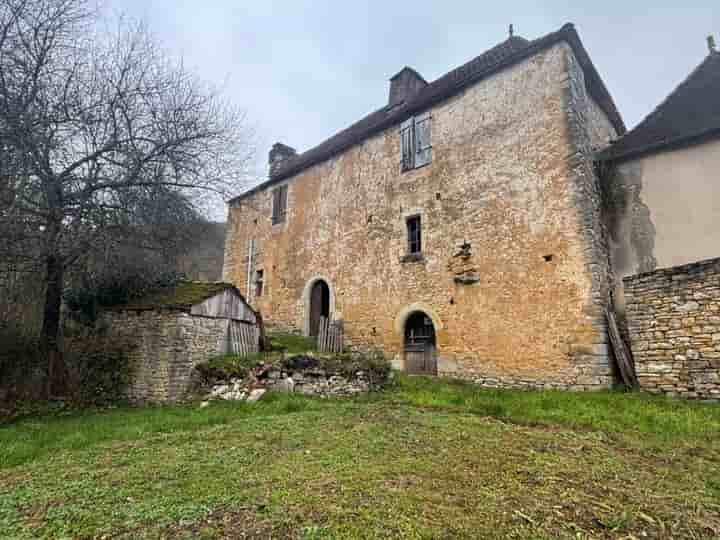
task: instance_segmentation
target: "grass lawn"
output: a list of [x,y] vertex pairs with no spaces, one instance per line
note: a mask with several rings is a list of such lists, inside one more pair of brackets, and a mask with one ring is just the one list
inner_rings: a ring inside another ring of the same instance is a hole
[[398,387],[385,393],[345,400],[325,400],[273,394],[256,404],[234,403],[131,409],[26,419],[0,428],[0,538],[9,538],[493,538],[541,539],[546,538],[720,538],[720,406],[686,403],[639,395],[543,393],[484,390],[465,384],[419,378],[402,378]]

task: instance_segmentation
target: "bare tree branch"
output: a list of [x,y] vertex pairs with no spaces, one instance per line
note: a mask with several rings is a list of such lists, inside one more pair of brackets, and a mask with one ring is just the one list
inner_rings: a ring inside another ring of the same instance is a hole
[[57,337],[60,293],[68,270],[94,252],[99,252],[112,240],[138,234],[144,246],[167,241],[171,225],[202,211],[206,200],[227,200],[246,186],[251,155],[250,133],[243,113],[167,54],[143,24],[123,18],[111,22],[94,9],[89,0],[0,0],[0,261],[36,260],[48,279],[44,330],[49,343]]

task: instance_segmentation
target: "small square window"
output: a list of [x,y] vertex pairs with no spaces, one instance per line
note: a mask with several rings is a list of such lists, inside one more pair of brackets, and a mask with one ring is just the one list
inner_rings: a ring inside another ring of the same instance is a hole
[[264,284],[264,270],[257,270],[255,277],[255,296],[260,298],[263,294]]
[[422,242],[421,219],[419,215],[408,217],[406,222],[407,230],[408,252],[410,254],[420,254],[422,251]]

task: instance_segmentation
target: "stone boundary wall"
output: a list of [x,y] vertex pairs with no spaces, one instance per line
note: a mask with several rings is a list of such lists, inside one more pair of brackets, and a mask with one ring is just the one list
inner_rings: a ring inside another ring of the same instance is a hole
[[696,399],[720,400],[720,258],[690,264],[624,278],[627,322],[636,369],[641,388],[649,392]]
[[486,388],[529,390],[552,390],[575,391],[595,391],[610,388],[617,380],[613,367],[609,360],[604,363],[582,368],[588,373],[581,373],[574,382],[554,381],[541,381],[537,380],[498,376],[490,376],[479,372],[459,371],[438,371],[438,375],[445,377],[467,381]]
[[192,373],[195,366],[218,354],[220,343],[226,336],[227,319],[193,316],[183,312],[166,310],[128,311],[105,312],[101,323],[107,333],[134,345],[129,352],[131,370],[131,381],[126,393],[129,400],[136,403],[174,401],[184,399],[190,390]]
[[350,378],[345,374],[337,372],[330,372],[316,368],[305,370],[291,371],[277,370],[269,373],[268,388],[282,391],[321,396],[346,396],[369,392],[373,387],[363,371],[355,372]]

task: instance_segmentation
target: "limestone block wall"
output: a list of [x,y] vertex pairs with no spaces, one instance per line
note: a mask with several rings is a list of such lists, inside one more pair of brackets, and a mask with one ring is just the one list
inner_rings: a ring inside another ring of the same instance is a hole
[[[585,389],[606,387],[613,383],[603,312],[610,282],[606,235],[600,217],[600,188],[592,164],[593,151],[607,142],[614,129],[587,92],[583,72],[569,45],[559,44],[486,79],[431,108],[432,163],[419,169],[402,172],[399,130],[393,127],[287,180],[288,206],[286,223],[271,224],[272,187],[252,194],[230,206],[223,278],[241,288],[270,327],[301,331],[307,326],[309,285],[320,277],[329,284],[331,311],[344,320],[347,339],[356,348],[379,349],[402,362],[405,319],[415,310],[422,310],[432,321],[436,332],[440,374],[501,384],[544,385]],[[407,260],[406,218],[421,215],[423,234],[423,257]],[[252,277],[261,268],[265,277],[265,290],[259,299],[247,290],[249,268]],[[463,268],[457,268],[459,246],[466,242],[472,246]],[[474,275],[473,280],[458,279],[458,271]]]
[[637,374],[641,387],[646,391],[690,398],[720,399],[720,258],[682,266],[659,270],[625,278],[626,313]]
[[188,391],[193,368],[198,364],[218,354],[219,347],[226,334],[227,320],[197,316],[178,311],[156,310],[140,311],[116,311],[104,313],[101,324],[110,335],[126,340],[135,345],[129,352],[132,371],[132,380],[127,391],[128,399],[134,402],[151,402],[176,401],[184,398]]

